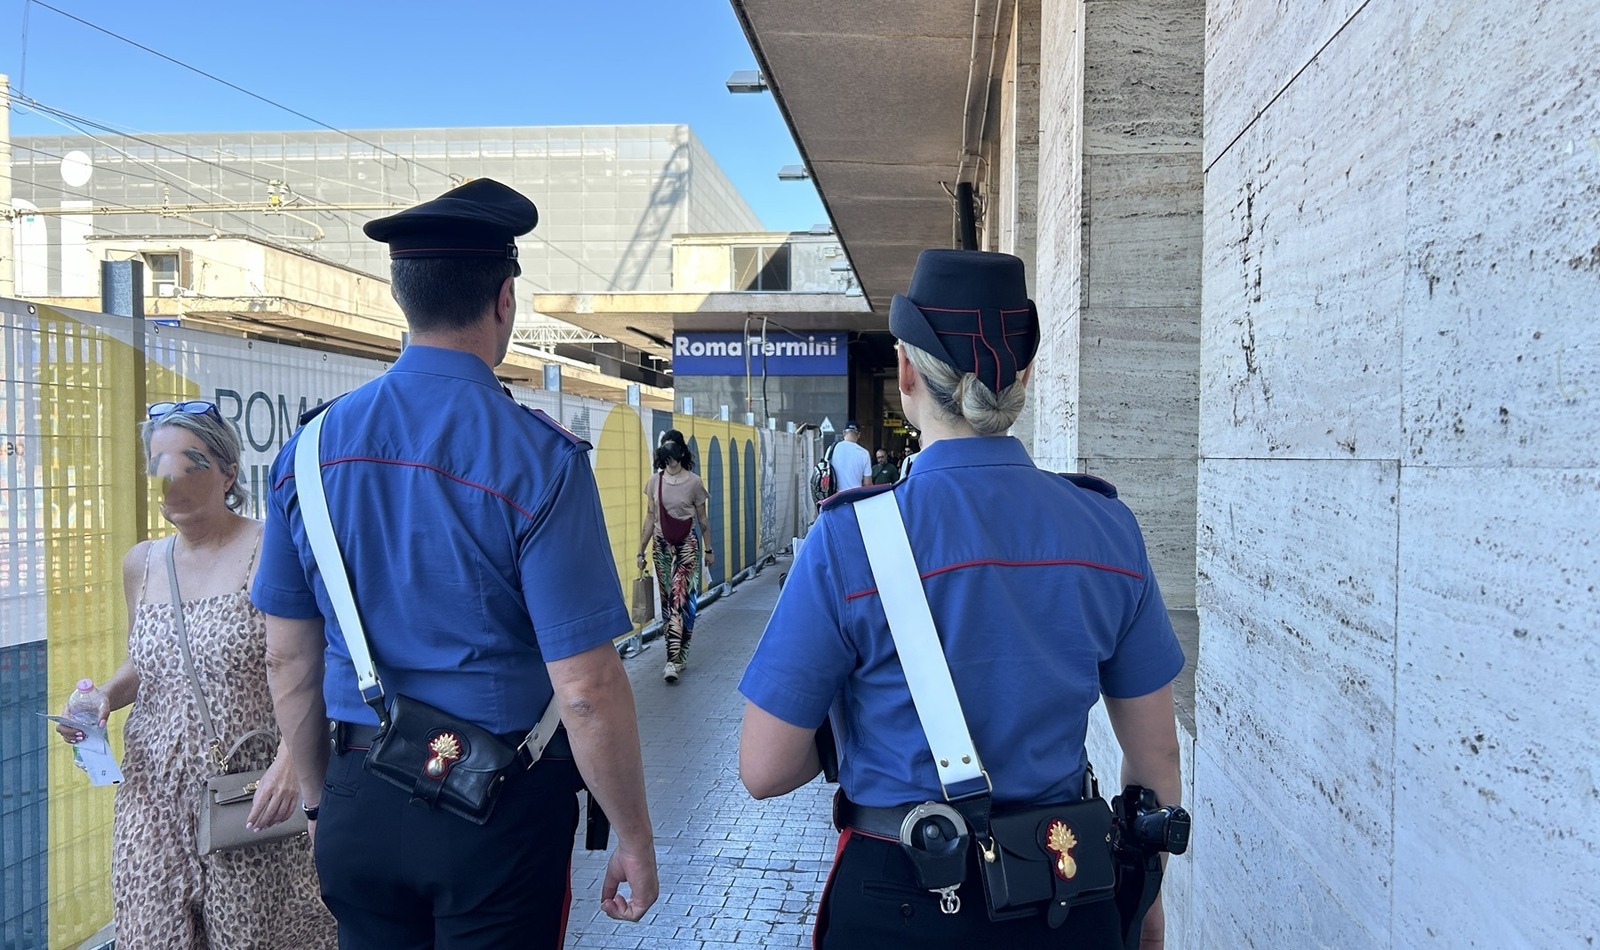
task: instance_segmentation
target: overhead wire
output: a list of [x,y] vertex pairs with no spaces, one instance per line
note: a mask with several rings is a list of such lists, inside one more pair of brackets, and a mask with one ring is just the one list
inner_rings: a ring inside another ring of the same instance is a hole
[[[171,184],[167,180],[136,174],[123,168],[104,165],[94,165],[95,170],[119,175],[128,178],[160,184]],[[13,141],[11,146],[14,151],[25,151],[48,158],[60,160],[66,157],[57,151],[30,146]],[[27,181],[24,179],[13,179],[19,181]]]
[[28,41],[31,6],[31,0],[24,0],[20,44],[20,66],[17,87],[19,92],[24,88],[26,78]]
[[[140,156],[83,128],[87,125],[164,152],[272,187],[281,185],[292,198],[284,202],[282,211],[252,213],[278,215],[300,221],[317,233],[311,238],[269,228],[245,219],[225,208],[215,208],[215,213],[227,214],[249,233],[256,232],[274,240],[298,244],[317,241],[325,233],[319,225],[293,212],[320,212],[331,219],[339,220],[339,209],[318,207],[315,199],[295,191],[289,181],[277,181],[195,155],[187,149],[170,146],[150,138],[133,134],[110,124],[51,106],[28,97],[21,97],[33,105],[41,115],[120,155],[127,161],[142,164],[174,180],[144,178],[119,169],[110,170],[174,188],[200,201],[214,200],[192,190],[199,188],[213,193],[225,203],[235,202],[215,186],[196,181],[162,165]],[[362,188],[393,202],[398,209],[409,203],[407,199],[373,188]],[[312,173],[306,176],[313,180],[345,185],[352,184]],[[18,147],[42,154],[51,153],[22,144]]]
[[[310,198],[295,188],[293,178],[302,177],[310,181],[364,192],[394,203],[398,209],[419,200],[414,181],[410,181],[412,194],[409,198],[381,188],[319,174],[315,171],[265,159],[242,156],[219,147],[183,142],[182,137],[174,134],[130,130],[105,121],[82,115],[19,94],[15,97],[52,116],[94,128],[167,153],[269,186],[281,185],[300,198]],[[200,148],[230,156],[253,167],[262,166],[279,169],[285,173],[284,179],[275,180],[253,174],[233,165],[194,154]],[[90,133],[77,129],[79,133],[94,139],[107,148],[118,149],[116,145],[97,138]],[[162,137],[178,141],[182,147],[157,141]],[[313,209],[329,214],[335,213],[335,209]]]
[[30,0],[42,7],[187,70],[195,73],[328,130],[345,136],[404,162],[409,162],[452,180],[452,176],[448,173],[365,140],[345,130],[332,125],[180,60],[145,45],[123,35],[60,9],[42,0]]
[[97,205],[107,205],[115,207],[130,208],[134,206],[75,191],[52,184],[36,182],[10,174],[0,173],[0,178],[5,178],[15,183],[24,184],[38,188],[44,188],[72,198],[85,200]]
[[[166,169],[151,161],[134,156],[118,145],[107,141],[79,126],[79,124],[144,145],[174,154],[205,165],[267,185],[281,184],[288,188],[288,182],[277,182],[226,164],[197,156],[188,148],[177,148],[125,130],[108,123],[49,105],[20,93],[13,93],[13,98],[23,102],[53,121],[70,128],[93,141],[124,156],[127,160],[147,165],[157,172],[221,196],[222,192],[216,188],[199,183]],[[415,158],[406,156],[319,121],[257,95],[151,49],[52,6],[42,0],[28,0],[69,18],[201,74],[315,123],[327,129],[368,147],[434,173],[452,181],[460,177],[439,170]],[[532,233],[529,237],[539,240],[553,252],[575,264],[583,271],[609,284],[611,279],[540,235]],[[406,199],[385,190],[319,175],[310,171],[307,176],[314,180],[360,189],[393,200],[402,205],[413,199]],[[248,230],[258,230],[275,239],[295,240],[284,235],[275,234],[248,221],[231,211],[223,211]],[[144,179],[170,185],[196,199],[203,197],[175,182],[164,182],[154,179]],[[251,159],[252,166],[264,164],[289,171],[289,165]],[[297,210],[318,211],[332,215],[338,209],[320,209],[312,205],[298,207]],[[109,201],[103,203],[123,207],[132,206]],[[153,137],[163,133],[145,133]],[[43,151],[22,146],[38,153]],[[222,149],[212,149],[220,153]]]
[[[415,201],[383,190],[298,169],[292,170],[286,165],[235,155],[242,162],[279,168],[286,174],[283,180],[273,180],[194,154],[193,146],[172,135],[166,135],[184,146],[176,147],[156,140],[165,133],[134,132],[101,120],[79,115],[23,96],[46,118],[75,131],[102,147],[116,152],[128,161],[145,163],[158,172],[214,192],[226,202],[233,202],[219,188],[197,182],[139,156],[80,127],[79,123],[172,155],[265,185],[270,189],[278,185],[291,197],[282,204],[286,210],[251,214],[277,214],[302,222],[315,231],[317,236],[309,238],[255,224],[221,208],[215,209],[216,213],[227,213],[243,226],[246,234],[254,232],[274,240],[299,245],[315,242],[325,234],[320,225],[288,210],[292,209],[320,213],[330,220],[341,220],[340,209],[319,207],[315,204],[299,204],[300,201],[314,202],[318,200],[295,190],[294,179],[299,178],[365,191],[391,202],[397,210]],[[352,256],[349,247],[341,244],[322,247],[322,257],[349,266]],[[177,185],[179,190],[196,198],[203,197],[190,190]],[[342,258],[331,250],[336,246],[343,250]],[[163,180],[160,184],[171,185],[175,183]],[[380,168],[387,168],[386,163],[378,162]],[[18,146],[46,154],[42,150]],[[219,176],[218,184],[226,184]],[[111,169],[126,174],[121,169]]]
[[[121,208],[133,208],[133,205],[100,198],[78,192],[73,192],[47,183],[32,181],[12,175],[4,175],[10,180],[35,187],[48,189],[72,197]],[[607,278],[580,259],[574,256],[535,232],[528,234],[528,238],[540,241],[554,253],[570,261],[586,272],[603,280]],[[118,168],[117,173],[160,184],[174,184],[163,180],[134,175]],[[235,213],[228,211],[229,215],[249,229],[261,230]],[[51,155],[48,151],[24,145],[16,147],[40,154]],[[323,209],[312,206],[290,206],[297,210],[317,211]],[[193,197],[199,196],[180,188]],[[101,141],[93,135],[89,135],[92,140]],[[108,143],[101,143],[111,148],[116,148]],[[152,210],[150,214],[160,214]]]
[[[15,93],[13,98],[23,101],[40,111],[69,122],[82,124],[109,134],[121,136],[137,143],[190,158],[201,163],[240,175],[263,184],[271,184],[272,180],[202,158],[197,158],[184,151],[118,128],[104,121],[81,115],[49,105],[31,97]],[[78,133],[93,138],[93,134],[77,128]],[[118,148],[110,143],[101,142],[109,148]]]
[[[185,182],[198,188],[203,188],[228,201],[220,190],[201,184],[146,160],[138,158],[119,146],[106,142],[65,117],[54,114],[57,110],[41,110],[45,117],[87,136],[97,142],[116,151],[130,161],[142,162],[162,174],[167,175],[178,180],[167,184],[192,197],[204,201],[211,200],[177,182]],[[246,221],[234,212],[223,212],[249,229],[257,226]]]

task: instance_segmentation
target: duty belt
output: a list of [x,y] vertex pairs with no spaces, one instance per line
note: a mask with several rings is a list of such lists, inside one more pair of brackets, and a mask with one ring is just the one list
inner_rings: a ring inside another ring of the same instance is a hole
[[842,831],[848,829],[874,837],[899,843],[905,818],[921,803],[914,803],[885,807],[864,806],[850,801],[841,790],[835,793],[833,808],[834,827]]
[[[333,754],[339,755],[352,751],[366,751],[370,749],[380,727],[373,725],[351,723],[337,720],[329,720],[329,731]],[[564,727],[559,727],[545,749],[542,759],[572,759],[572,754],[568,735]],[[499,737],[509,745],[517,746],[527,734],[527,730],[510,733]],[[519,752],[519,760],[526,766],[531,755],[524,746]]]

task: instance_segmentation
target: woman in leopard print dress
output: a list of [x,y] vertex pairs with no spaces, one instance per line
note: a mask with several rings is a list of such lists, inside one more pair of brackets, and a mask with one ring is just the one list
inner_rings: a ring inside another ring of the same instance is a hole
[[[303,837],[202,856],[197,847],[198,808],[205,783],[216,772],[177,639],[167,564],[170,545],[180,584],[183,614],[196,675],[221,739],[227,745],[254,728],[276,733],[266,676],[264,619],[249,602],[248,587],[261,535],[261,523],[236,513],[247,497],[237,483],[240,448],[238,437],[209,402],[154,405],[143,431],[151,475],[163,483],[162,515],[178,529],[172,537],[136,544],[123,562],[130,626],[127,662],[103,686],[102,723],[112,710],[133,705],[125,727],[124,781],[117,790],[113,827],[112,887],[118,950],[226,948],[315,950],[336,946],[336,925],[321,901],[309,842]],[[288,818],[299,803],[292,765],[280,747],[260,739],[247,743],[229,763],[229,771],[266,768],[248,823],[263,829]],[[83,738],[68,726],[60,728],[69,742]]]

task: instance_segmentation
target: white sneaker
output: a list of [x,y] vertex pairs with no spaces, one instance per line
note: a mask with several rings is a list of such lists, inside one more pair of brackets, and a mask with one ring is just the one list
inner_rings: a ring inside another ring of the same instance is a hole
[[671,683],[677,682],[680,672],[679,666],[675,663],[668,661],[665,665],[663,673],[663,678],[666,682]]

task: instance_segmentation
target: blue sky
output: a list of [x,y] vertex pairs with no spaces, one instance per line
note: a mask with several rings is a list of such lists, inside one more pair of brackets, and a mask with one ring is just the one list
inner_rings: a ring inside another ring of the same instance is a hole
[[[547,0],[278,0],[270,5],[228,0],[170,0],[149,4],[104,0],[48,0],[52,5],[340,129],[465,126],[688,123],[770,230],[805,229],[827,218],[810,182],[778,182],[777,169],[801,159],[770,95],[732,95],[723,86],[730,73],[757,65],[728,0],[598,0],[558,3]],[[0,0],[0,67],[19,91],[47,105],[125,129],[158,132],[303,129],[315,125],[23,0]],[[70,131],[38,115],[12,111],[12,135],[61,134]]]

